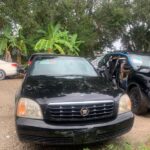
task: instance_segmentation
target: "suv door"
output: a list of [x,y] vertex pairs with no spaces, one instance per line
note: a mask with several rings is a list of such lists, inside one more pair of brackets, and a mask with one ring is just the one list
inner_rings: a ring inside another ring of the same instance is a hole
[[106,54],[108,55],[105,55],[103,59],[98,63],[98,67],[100,71],[102,71],[107,80],[111,79],[110,78],[109,73],[109,68],[110,70],[108,63],[109,60],[112,55],[110,54]]
[[98,68],[101,68],[106,67],[106,63],[107,63],[111,55],[110,54],[106,54],[108,55],[105,55],[103,59],[98,63]]

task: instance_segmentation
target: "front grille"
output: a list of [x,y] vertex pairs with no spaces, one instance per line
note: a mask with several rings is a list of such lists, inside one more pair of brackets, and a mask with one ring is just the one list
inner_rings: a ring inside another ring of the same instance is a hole
[[[107,101],[103,102],[99,101],[94,102],[90,101],[91,102],[82,102],[68,103],[70,102],[64,103],[59,103],[51,104],[47,107],[46,111],[45,118],[47,121],[62,122],[74,122],[81,121],[79,122],[92,121],[94,120],[99,121],[109,120],[113,118],[114,118],[115,114],[115,106],[114,101]],[[83,115],[83,109],[87,111],[88,111],[86,115]]]

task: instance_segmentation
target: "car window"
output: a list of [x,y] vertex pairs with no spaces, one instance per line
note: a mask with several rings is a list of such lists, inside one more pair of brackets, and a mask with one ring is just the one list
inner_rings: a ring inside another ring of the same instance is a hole
[[109,57],[112,55],[108,55],[104,56],[104,57],[98,64],[98,66],[99,68],[106,65],[106,64],[109,59]]
[[37,57],[31,68],[31,70],[30,75],[34,76],[39,75],[58,76],[76,75],[91,76],[98,76],[96,72],[93,67],[86,59],[77,57],[59,57],[39,58]]
[[140,55],[131,54],[129,57],[129,59],[131,63],[135,70],[136,69],[137,69],[141,67],[146,67],[150,68],[150,56]]

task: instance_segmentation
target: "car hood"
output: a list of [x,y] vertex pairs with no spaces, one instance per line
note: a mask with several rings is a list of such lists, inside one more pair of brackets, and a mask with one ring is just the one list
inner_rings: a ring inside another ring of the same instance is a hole
[[138,72],[139,74],[146,77],[150,77],[150,72],[144,72],[140,71],[142,72]]
[[110,84],[100,77],[62,77],[49,77],[33,76],[35,77],[29,76],[31,77],[27,77],[23,84],[23,86],[21,96],[26,97],[34,99],[41,100],[41,99],[47,101],[51,100],[51,102],[55,101],[63,101],[61,102],[68,101],[73,101],[90,100],[102,99],[103,100],[116,98],[121,92],[120,90],[114,90]]

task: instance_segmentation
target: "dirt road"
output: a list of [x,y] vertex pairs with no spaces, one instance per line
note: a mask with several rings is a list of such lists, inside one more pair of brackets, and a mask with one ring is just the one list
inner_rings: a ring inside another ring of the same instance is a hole
[[[15,94],[21,83],[21,80],[19,79],[10,79],[12,80],[8,80],[0,81],[0,150],[34,150],[41,149],[41,147],[33,145],[34,144],[24,144],[20,142],[19,141],[17,138],[15,129],[14,120],[14,100]],[[127,134],[122,137],[121,138],[122,141],[129,141],[129,143],[134,144],[144,142],[148,142],[146,141],[150,140],[150,114],[146,115],[148,116],[141,117],[137,117],[136,115],[134,126],[132,130]],[[43,148],[46,149],[53,149],[49,147],[48,147]],[[69,148],[65,148],[63,149],[67,149]],[[56,149],[56,148],[52,148],[54,149]],[[75,148],[70,148],[73,149]]]

